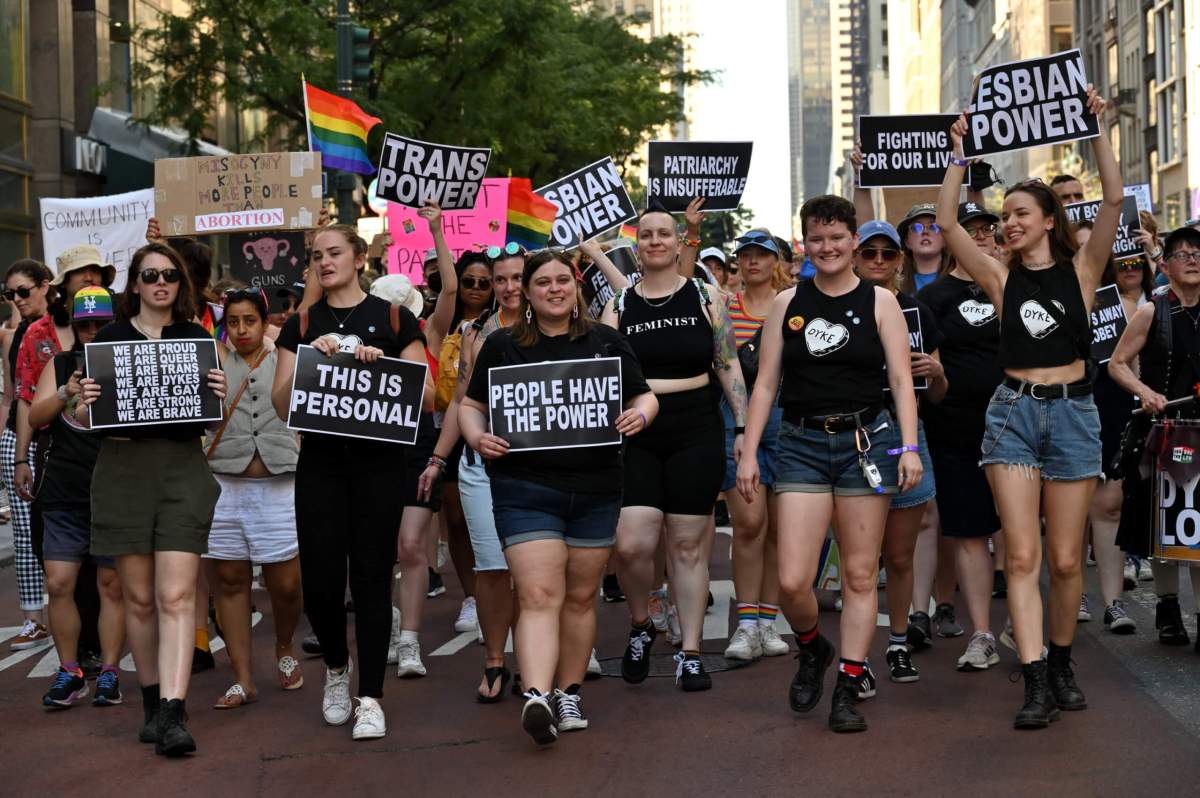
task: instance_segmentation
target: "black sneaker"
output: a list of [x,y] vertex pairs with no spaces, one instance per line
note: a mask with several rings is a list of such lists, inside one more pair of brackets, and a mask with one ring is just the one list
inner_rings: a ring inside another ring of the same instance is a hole
[[323,652],[322,647],[315,633],[307,635],[303,638],[301,646],[303,652],[311,656],[321,656]]
[[858,685],[857,700],[862,701],[871,698],[877,695],[877,680],[869,663],[866,663],[862,674],[858,680]]
[[196,751],[196,745],[185,724],[188,718],[184,701],[180,699],[161,699],[158,715],[158,739],[155,745],[155,753],[173,758]]
[[43,697],[42,702],[44,706],[50,709],[68,709],[88,694],[87,682],[80,670],[70,670],[60,667],[49,690]]
[[698,655],[686,655],[681,652],[676,655],[677,668],[676,673],[676,683],[686,692],[702,691],[712,689],[712,679],[706,672]]
[[955,608],[952,604],[945,603],[937,605],[932,621],[937,626],[939,638],[952,638],[962,636],[964,632],[963,628],[957,622]]
[[833,693],[829,725],[834,732],[841,733],[861,732],[867,730],[867,723],[861,714],[856,710],[857,696],[860,689],[859,680],[839,670]]
[[912,662],[911,655],[907,648],[899,645],[888,648],[885,655],[889,670],[889,677],[891,681],[899,683],[909,683],[919,681],[919,672]]
[[1048,684],[1048,666],[1046,660],[1039,660],[1023,665],[1019,675],[1025,680],[1025,692],[1024,705],[1014,718],[1014,729],[1044,729],[1052,722],[1060,719],[1060,713]]
[[565,691],[555,688],[550,703],[555,715],[557,730],[561,732],[584,730],[588,727],[588,721],[582,709],[582,705],[579,684],[572,684]]
[[195,646],[193,652],[193,656],[191,668],[191,673],[195,674],[215,668],[215,660],[211,652]]
[[1007,595],[1007,584],[1005,571],[997,570],[993,572],[993,587],[991,595],[994,598],[1005,598]]
[[1105,628],[1112,633],[1124,635],[1136,633],[1136,622],[1125,612],[1122,601],[1115,598],[1111,605],[1105,609],[1103,620]]
[[558,730],[554,711],[551,707],[545,696],[535,689],[531,689],[524,695],[526,702],[522,709],[521,720],[523,729],[540,745],[546,745],[554,743],[558,738]]
[[1156,605],[1155,616],[1155,626],[1158,631],[1160,644],[1168,645],[1187,645],[1190,641],[1188,633],[1183,623],[1181,611],[1177,596],[1168,596],[1160,598]]
[[604,601],[608,603],[617,603],[626,601],[626,597],[621,587],[616,574],[606,574],[603,579],[602,590]]
[[1085,696],[1075,681],[1070,658],[1071,647],[1061,647],[1050,643],[1047,663],[1048,682],[1056,705],[1064,711],[1076,711],[1086,709],[1087,705]]
[[98,706],[120,705],[123,700],[119,685],[119,678],[116,670],[102,670],[96,681],[96,691],[92,704]]
[[933,636],[930,617],[927,612],[914,612],[909,617],[909,622],[906,632],[908,642],[913,650],[920,650],[931,647]]
[[800,645],[797,656],[798,668],[789,688],[789,705],[795,712],[807,712],[812,710],[818,703],[822,695],[824,674],[832,662],[835,652],[833,644],[820,634],[811,644]]
[[639,684],[647,678],[650,666],[650,651],[656,636],[656,631],[653,625],[648,620],[645,628],[633,627],[630,632],[627,647],[622,658],[621,671],[623,680],[631,684]]

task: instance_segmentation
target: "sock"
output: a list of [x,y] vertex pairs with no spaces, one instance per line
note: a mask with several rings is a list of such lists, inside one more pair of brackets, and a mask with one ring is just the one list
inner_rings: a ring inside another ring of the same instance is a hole
[[210,650],[209,637],[207,627],[202,628],[197,628],[195,631],[195,647],[206,652]]
[[852,661],[843,658],[839,660],[839,672],[843,672],[856,679],[862,676],[866,663],[862,662]]
[[78,676],[82,676],[82,670],[78,662],[75,661],[61,662],[61,669],[74,674]]
[[400,634],[400,643],[411,641],[414,642],[418,641],[418,631],[408,631],[402,630]]
[[898,632],[890,631],[887,649],[897,648],[907,648],[907,638],[906,631],[897,633]]
[[117,666],[114,664],[102,664],[102,672],[117,672]]
[[798,645],[811,645],[818,639],[818,625],[814,624],[814,626],[809,630],[802,632],[797,632],[795,635]]
[[753,626],[757,625],[759,613],[759,606],[756,604],[752,604],[737,602],[736,607],[738,619],[738,626]]
[[758,625],[762,627],[769,627],[773,626],[779,611],[779,606],[762,603],[758,605],[757,619]]
[[697,660],[701,657],[699,651],[693,651],[685,650],[682,652],[685,660]]

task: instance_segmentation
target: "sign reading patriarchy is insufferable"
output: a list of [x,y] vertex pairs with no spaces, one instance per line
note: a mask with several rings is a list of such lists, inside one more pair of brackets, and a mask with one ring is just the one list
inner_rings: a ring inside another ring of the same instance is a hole
[[993,66],[983,71],[977,79],[967,116],[968,134],[963,141],[964,157],[973,158],[1038,146],[1091,138],[1099,135],[1099,119],[1087,109],[1087,81],[1081,52],[1075,49],[1049,56]]
[[208,386],[208,371],[219,367],[215,340],[207,339],[154,340],[96,343],[85,344],[85,373],[100,384],[101,394],[91,408],[91,427],[95,429],[169,423],[218,421],[222,419],[222,402]]
[[[1123,199],[1118,226],[1112,249],[1113,258],[1118,260],[1142,255],[1143,248],[1136,238],[1141,228],[1136,196],[1126,195]],[[1094,223],[1100,207],[1100,201],[1079,202],[1063,206],[1068,218],[1073,225],[1077,225],[1082,221]]]
[[491,149],[442,145],[412,139],[389,132],[385,137],[379,163],[376,190],[378,197],[411,208],[420,208],[429,200],[437,201],[443,211],[474,208],[490,159]]
[[297,349],[287,426],[293,430],[408,444],[416,443],[428,365],[385,356],[372,363],[359,362],[351,352],[343,351],[327,356],[310,346],[302,345]]
[[619,444],[623,439],[615,423],[622,411],[620,358],[613,357],[564,361],[554,361],[512,366],[494,367],[489,370],[490,432],[508,441],[511,451],[586,447]]
[[859,118],[859,139],[864,160],[858,176],[858,187],[917,187],[941,185],[949,164],[950,150],[949,131],[957,117],[949,114],[933,114],[929,115],[863,116]]
[[268,153],[163,159],[155,161],[155,210],[163,236],[174,236],[257,229],[306,229],[314,226],[322,203],[321,153],[299,152],[295,153]]
[[730,211],[738,208],[747,180],[753,146],[753,142],[692,142],[650,141],[648,150],[647,206],[657,203],[670,212],[683,212],[695,197],[706,198],[704,211]]
[[549,244],[561,247],[575,247],[637,217],[636,210],[611,157],[606,157],[539,189],[534,192],[554,203],[559,210],[552,227]]
[[1091,350],[1092,359],[1101,364],[1107,363],[1112,357],[1118,341],[1129,323],[1117,284],[1110,284],[1097,290],[1091,313],[1091,324],[1093,335]]

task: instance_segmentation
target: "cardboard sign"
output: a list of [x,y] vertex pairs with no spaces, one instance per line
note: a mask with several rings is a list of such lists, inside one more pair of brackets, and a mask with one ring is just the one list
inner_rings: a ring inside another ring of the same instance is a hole
[[613,357],[537,363],[489,368],[489,411],[491,432],[509,442],[511,451],[521,451],[619,445],[623,436],[616,430],[616,421],[622,411],[621,370],[620,358]]
[[1111,359],[1118,341],[1128,324],[1128,318],[1118,288],[1114,283],[1097,290],[1091,314],[1091,324],[1093,335],[1091,350],[1092,359],[1102,365]]
[[[485,178],[473,209],[447,212],[442,213],[442,230],[448,247],[456,260],[467,250],[481,251],[492,245],[503,246],[506,241],[507,222],[508,178]],[[416,210],[394,203],[389,203],[387,214],[387,228],[395,244],[387,251],[387,272],[406,275],[416,284],[424,283],[423,265],[426,254],[434,245],[428,222],[417,215]]]
[[748,178],[753,142],[694,142],[650,141],[648,149],[647,206],[657,202],[670,212],[683,212],[695,197],[705,197],[704,210],[710,212],[737,210]]
[[370,364],[356,360],[352,353],[342,352],[328,357],[307,344],[297,348],[287,426],[294,430],[412,445],[416,442],[428,365],[385,356]]
[[412,208],[421,208],[427,200],[437,201],[443,211],[474,208],[490,159],[491,149],[450,146],[419,141],[388,132],[384,141],[379,163],[376,190],[378,198]]
[[95,429],[174,423],[220,421],[223,416],[222,402],[208,386],[208,370],[220,367],[215,342],[212,338],[91,343],[85,345],[86,374],[101,385],[101,395],[90,409],[91,427]]
[[[611,301],[615,294],[606,277],[595,263],[589,263],[582,273],[583,280],[581,286],[590,317],[595,320],[599,319],[606,305]],[[640,278],[635,248],[629,243],[618,243],[605,253],[618,269],[630,279],[630,286]]]
[[929,115],[863,116],[858,119],[858,134],[864,160],[858,176],[858,187],[908,187],[941,186],[950,157],[950,129],[958,116],[950,114],[933,114]]
[[252,287],[261,287],[266,293],[271,312],[282,311],[283,299],[276,296],[278,290],[302,281],[305,263],[305,234],[301,232],[282,232],[266,231],[260,232],[230,234],[229,241],[230,273],[232,277]]
[[1124,194],[1135,198],[1137,204],[1138,210],[1153,214],[1153,208],[1151,192],[1151,187],[1149,183],[1141,183],[1137,184],[1129,185],[1124,186]]
[[1081,53],[1077,48],[1050,56],[993,66],[983,71],[976,81],[967,117],[969,131],[963,142],[964,157],[973,158],[1045,145],[1092,138],[1099,135],[1099,119],[1087,109],[1087,79]]
[[[1143,248],[1135,237],[1141,230],[1140,218],[1135,197],[1127,195],[1123,198],[1120,219],[1112,249],[1113,258],[1118,260],[1143,255]],[[1068,219],[1074,226],[1084,220],[1094,222],[1100,206],[1099,200],[1069,204],[1064,206]]]
[[322,206],[320,152],[268,153],[164,159],[155,161],[155,208],[163,236],[179,236],[239,230],[270,229],[304,229],[312,227]]
[[[1200,481],[1200,469],[1193,469],[1196,473],[1184,482],[1177,481],[1166,469],[1156,473],[1154,496],[1154,525],[1151,552],[1154,557],[1200,564],[1200,513],[1197,509],[1197,486]],[[1185,461],[1199,463],[1194,446],[1185,443],[1171,447],[1171,456],[1181,463]]]
[[554,246],[571,247],[593,239],[614,228],[637,217],[635,208],[611,158],[606,157],[535,191],[539,195],[553,202],[558,208],[558,214],[553,224],[549,243]]
[[143,189],[137,191],[98,197],[65,199],[43,198],[39,200],[44,262],[52,271],[56,271],[56,258],[68,248],[82,244],[91,244],[99,249],[105,264],[112,264],[117,271],[112,288],[117,294],[124,290],[129,266],[134,252],[146,243],[147,220],[155,214],[154,189]]

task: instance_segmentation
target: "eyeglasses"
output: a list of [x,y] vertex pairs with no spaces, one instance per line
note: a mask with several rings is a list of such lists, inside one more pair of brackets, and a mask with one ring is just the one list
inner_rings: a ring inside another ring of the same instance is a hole
[[899,250],[887,248],[863,248],[859,250],[860,256],[866,261],[880,260],[888,263],[896,261],[902,254]]
[[1140,258],[1136,258],[1118,262],[1116,265],[1117,272],[1124,273],[1143,269],[1146,265],[1145,261]]
[[964,228],[968,234],[973,238],[978,238],[982,235],[984,237],[989,237],[994,235],[997,229],[997,225],[993,223],[988,223],[977,226],[973,228]]
[[250,288],[239,288],[227,289],[224,293],[225,302],[228,303],[241,300],[248,300],[263,304],[267,304],[267,298],[264,290],[260,287],[252,287]]
[[491,287],[492,283],[491,278],[484,277],[478,278],[469,276],[465,276],[459,279],[462,287],[468,290],[485,290]]
[[1179,265],[1190,263],[1200,264],[1200,251],[1176,251],[1165,259],[1171,261]]
[[181,278],[181,273],[177,268],[163,269],[148,268],[140,271],[139,275],[142,282],[147,285],[152,285],[158,283],[160,276],[166,283],[171,284],[179,282]]
[[33,289],[24,286],[16,289],[8,289],[3,291],[1,295],[8,301],[13,301],[16,297],[20,297],[22,299],[28,299],[31,295]]
[[491,260],[495,260],[500,258],[502,254],[508,257],[527,254],[525,248],[516,242],[509,242],[502,248],[496,245],[489,246],[485,251],[486,256]]
[[931,223],[927,225],[919,222],[915,222],[911,224],[910,229],[917,234],[921,234],[927,230],[933,233],[941,233],[941,227],[935,222]]

